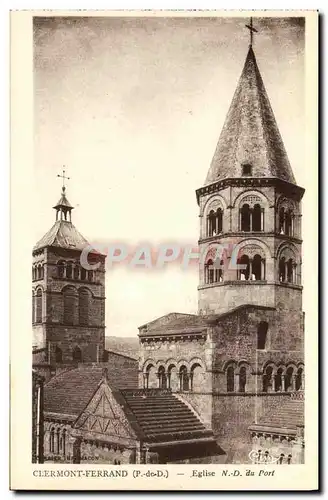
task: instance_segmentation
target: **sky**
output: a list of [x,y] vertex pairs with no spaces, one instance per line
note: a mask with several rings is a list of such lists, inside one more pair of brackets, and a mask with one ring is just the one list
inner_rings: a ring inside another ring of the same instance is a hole
[[[38,199],[38,216],[34,225],[35,241],[41,238],[55,221],[55,211],[51,209],[60,197],[61,181],[56,177],[66,165],[68,199],[74,207],[72,222],[91,243],[118,242],[134,246],[145,242],[155,247],[164,242],[198,244],[199,222],[195,190],[203,185],[222,127],[248,51],[249,33],[245,26],[249,20],[244,18],[72,18],[34,18],[34,151],[35,189]],[[298,184],[306,188],[305,151],[304,66],[304,23],[302,18],[254,18],[254,25],[258,31],[253,46],[261,74]],[[172,312],[197,313],[198,272],[194,265],[185,271],[175,264],[159,270],[132,270],[122,265],[106,272],[106,335],[137,336],[137,327],[159,316]],[[307,193],[303,198],[303,227],[307,220]],[[309,272],[305,259],[303,277]]]

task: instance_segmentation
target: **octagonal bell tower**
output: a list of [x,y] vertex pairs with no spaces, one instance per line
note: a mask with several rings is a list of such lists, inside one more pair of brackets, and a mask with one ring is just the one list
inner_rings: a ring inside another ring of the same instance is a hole
[[251,304],[293,311],[299,317],[302,307],[301,262],[301,200],[305,189],[297,186],[257,63],[251,41],[244,66],[213,157],[212,162],[203,187],[197,190],[197,199],[200,209],[200,235],[199,244],[203,257],[200,261],[199,276],[199,313],[204,314],[219,314],[245,304]]

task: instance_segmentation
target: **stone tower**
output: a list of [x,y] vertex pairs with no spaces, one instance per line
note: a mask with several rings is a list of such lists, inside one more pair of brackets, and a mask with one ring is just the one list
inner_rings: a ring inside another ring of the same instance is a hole
[[269,450],[282,463],[298,463],[302,462],[304,424],[303,413],[304,365],[304,334],[302,304],[301,263],[301,201],[304,191],[296,183],[259,70],[251,42],[245,62],[204,186],[196,191],[200,212],[199,315],[172,313],[139,327],[140,349],[139,367],[140,371],[139,385],[145,388],[168,388],[193,409],[213,432],[223,452],[227,463],[250,463],[250,450]]
[[61,198],[55,206],[56,218],[54,225],[33,248],[32,283],[32,298],[33,302],[32,311],[33,343],[34,352],[43,353],[42,360],[52,366],[57,366],[65,364],[75,364],[81,362],[93,362],[102,361],[105,345],[105,256],[94,250],[87,241],[78,231],[72,223],[72,212],[73,208],[66,196],[66,189],[63,184]]
[[301,263],[301,201],[304,191],[296,183],[257,64],[252,47],[250,47],[243,70],[228,113],[204,186],[197,191],[197,197],[200,208],[200,247],[205,257],[200,266],[199,293],[199,309],[201,313],[216,314],[244,304],[261,305],[280,309],[299,316],[302,308]]
[[[197,198],[200,209],[200,247],[203,257],[200,261],[199,276],[199,314],[210,324],[209,337],[212,348],[212,359],[208,367],[212,374],[212,399],[207,413],[211,413],[213,429],[231,461],[245,461],[251,448],[249,428],[254,423],[254,439],[265,436],[263,429],[271,427],[270,412],[274,409],[285,407],[293,393],[301,393],[304,387],[304,335],[301,274],[302,255],[301,222],[301,200],[305,190],[296,183],[259,70],[253,49],[251,45],[203,187],[197,190]],[[286,426],[281,415],[276,421],[276,435],[279,442],[285,439],[283,430],[277,430]],[[293,444],[297,431],[292,416],[294,412],[289,410],[289,425],[293,430],[288,438]],[[289,457],[296,457],[295,453],[288,450]]]

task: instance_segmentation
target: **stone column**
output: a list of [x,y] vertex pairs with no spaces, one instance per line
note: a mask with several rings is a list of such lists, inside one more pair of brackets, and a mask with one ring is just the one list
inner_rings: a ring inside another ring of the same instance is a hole
[[296,374],[293,374],[292,377],[292,381],[291,379],[292,383],[292,391],[295,391],[296,389]]
[[270,380],[271,384],[269,387],[270,390],[267,392],[275,392],[275,374],[273,373],[272,372]]
[[253,272],[252,268],[252,264],[253,262],[251,258],[249,261],[249,276],[248,280],[252,280],[252,275],[253,273],[252,270]]
[[284,392],[285,392],[285,375],[282,375],[281,378],[281,391]]

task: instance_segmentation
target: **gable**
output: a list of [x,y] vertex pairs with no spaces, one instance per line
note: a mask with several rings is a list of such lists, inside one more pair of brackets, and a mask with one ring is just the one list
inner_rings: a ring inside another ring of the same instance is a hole
[[86,437],[108,441],[135,440],[136,435],[131,427],[127,418],[123,410],[117,401],[112,390],[106,382],[103,382],[98,389],[87,406],[82,412],[74,424],[74,429],[78,430]]

